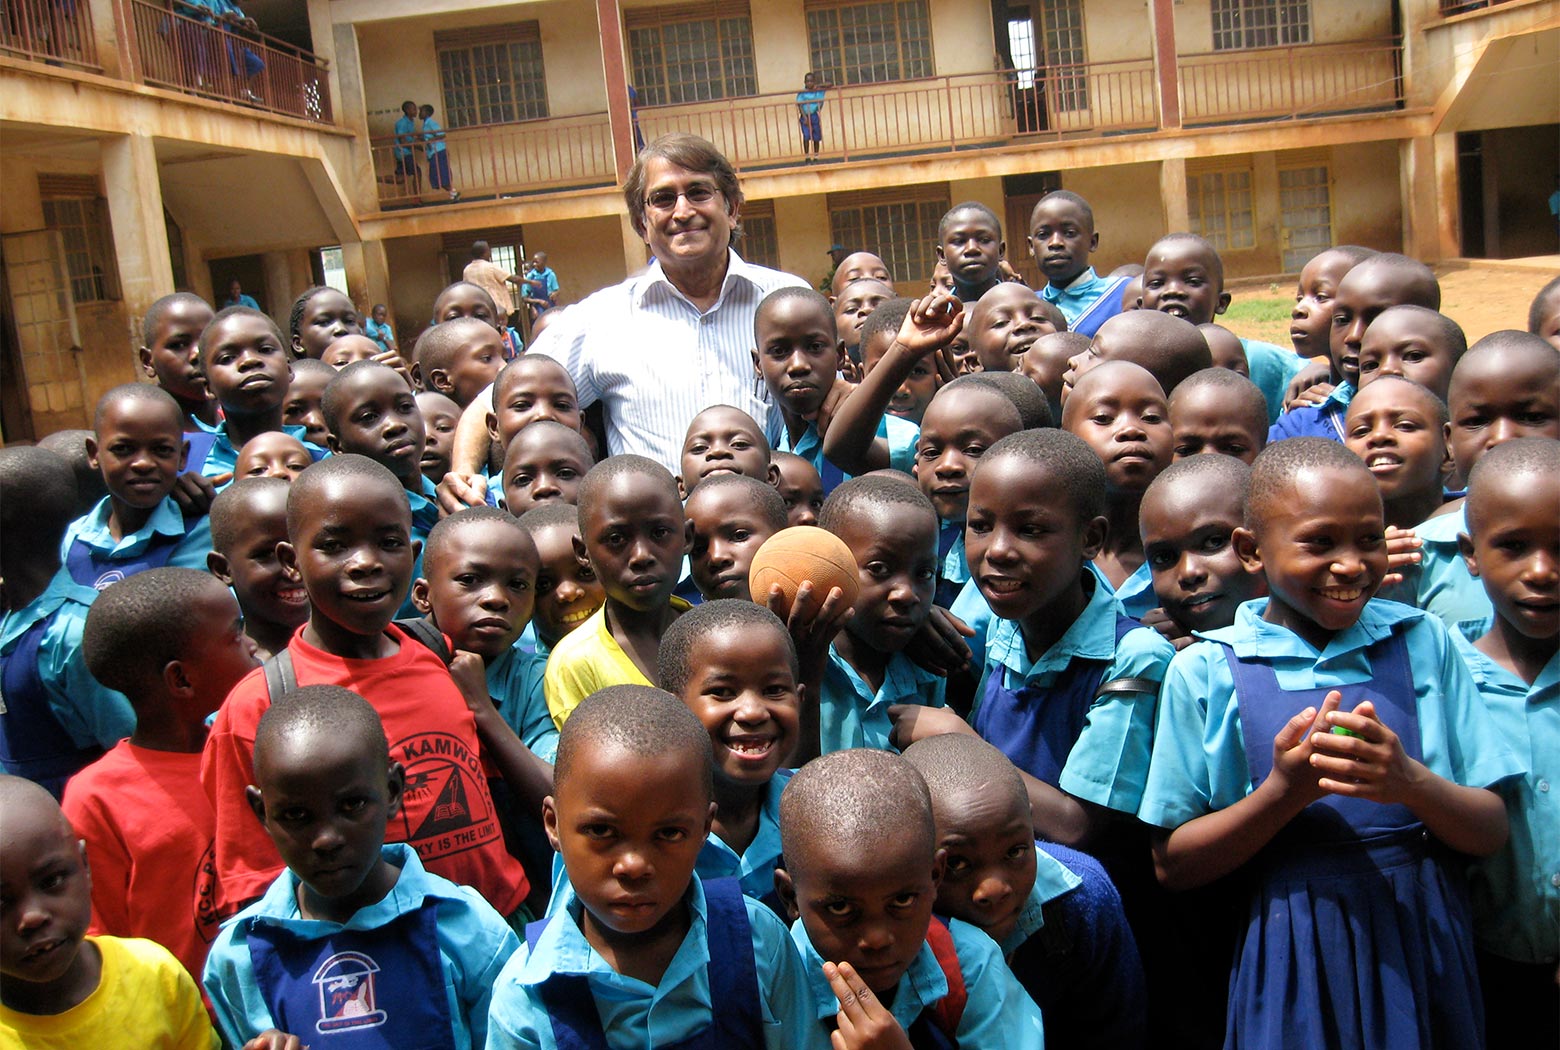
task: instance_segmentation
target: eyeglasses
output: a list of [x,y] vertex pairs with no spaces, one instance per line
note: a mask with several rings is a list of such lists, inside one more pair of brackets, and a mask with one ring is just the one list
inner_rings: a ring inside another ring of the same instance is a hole
[[645,198],[646,205],[659,211],[669,211],[674,210],[680,197],[686,199],[689,204],[696,206],[705,204],[712,200],[720,191],[718,187],[707,183],[695,183],[681,192],[668,188],[656,190]]

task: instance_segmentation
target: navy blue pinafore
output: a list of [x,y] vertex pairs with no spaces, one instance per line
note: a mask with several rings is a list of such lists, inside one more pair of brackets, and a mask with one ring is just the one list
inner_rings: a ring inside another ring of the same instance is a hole
[[453,1031],[437,936],[437,900],[429,899],[419,908],[373,930],[343,929],[323,938],[306,939],[278,926],[255,922],[246,937],[256,980],[276,1027],[313,1046],[353,1050],[434,1050],[451,1046]]
[[[657,1050],[763,1050],[765,1043],[751,928],[739,882],[734,878],[703,879],[707,919],[708,973],[712,1020],[706,1028],[674,1043],[664,1044]],[[610,1050],[587,977],[575,974],[555,974],[538,987],[551,1021],[557,1050]],[[529,924],[526,933],[528,947],[532,952],[548,922],[561,921],[555,916]]]
[[[1313,803],[1279,832],[1247,867],[1253,883],[1247,923],[1238,941],[1230,988],[1225,1048],[1381,1050],[1439,1047],[1476,1050],[1484,1045],[1484,1028],[1466,892],[1450,858],[1407,807],[1329,795]],[[1413,760],[1423,757],[1419,717],[1406,643],[1396,632],[1369,647],[1370,682],[1284,692],[1270,663],[1241,659],[1226,645],[1225,656],[1233,676],[1251,779],[1257,785],[1271,773],[1273,739],[1296,710],[1319,705],[1333,687],[1343,695],[1341,710],[1350,711],[1367,698]]]
[[0,767],[7,773],[23,777],[42,786],[58,799],[69,777],[103,754],[102,747],[78,747],[50,709],[47,689],[38,672],[38,659],[42,641],[50,620],[47,616],[25,631],[10,652],[0,657]]

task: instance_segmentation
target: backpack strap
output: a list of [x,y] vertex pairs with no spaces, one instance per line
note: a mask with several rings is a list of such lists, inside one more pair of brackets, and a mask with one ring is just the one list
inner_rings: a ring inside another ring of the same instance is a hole
[[934,915],[928,928],[926,940],[931,947],[948,984],[948,993],[935,1004],[927,1008],[924,1013],[930,1016],[938,1028],[951,1039],[956,1038],[968,998],[967,990],[951,932],[945,921]]
[[298,684],[290,649],[286,648],[264,661],[263,670],[268,693],[268,702],[274,703],[277,699],[296,688]]
[[452,663],[453,656],[441,631],[424,617],[397,619],[394,624],[438,656],[447,668]]

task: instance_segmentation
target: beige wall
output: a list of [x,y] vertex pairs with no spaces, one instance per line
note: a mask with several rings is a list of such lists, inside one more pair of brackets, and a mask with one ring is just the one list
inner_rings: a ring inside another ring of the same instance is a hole
[[827,254],[831,241],[825,194],[776,198],[774,205],[780,268],[801,277],[815,286],[831,267]]
[[1330,151],[1331,194],[1335,243],[1361,245],[1385,251],[1402,251],[1404,226],[1399,175],[1399,150],[1395,141],[1333,147]]
[[528,254],[543,250],[549,254],[548,265],[557,273],[560,283],[559,303],[563,305],[575,303],[597,289],[620,282],[628,275],[621,252],[611,249],[621,241],[617,217],[604,217],[568,221],[527,223],[524,228],[525,249]]
[[1090,0],[1083,6],[1086,59],[1090,62],[1102,62],[1153,57],[1153,40],[1147,0]]
[[1094,212],[1101,245],[1091,259],[1097,271],[1104,274],[1123,264],[1142,263],[1151,244],[1165,233],[1160,198],[1159,164],[1145,163],[1101,168],[1077,169],[1062,172],[1062,187],[1079,194],[1088,200]]
[[[1327,43],[1384,37],[1391,33],[1391,0],[1311,0],[1311,42]],[[1184,55],[1210,52],[1214,51],[1211,5],[1207,3],[1177,3],[1175,7],[1175,24],[1178,52]]]

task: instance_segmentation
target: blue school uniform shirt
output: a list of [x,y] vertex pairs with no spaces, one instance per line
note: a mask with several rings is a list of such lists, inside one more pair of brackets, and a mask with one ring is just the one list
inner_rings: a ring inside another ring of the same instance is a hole
[[394,124],[395,143],[394,152],[397,157],[405,159],[413,158],[414,153],[412,144],[416,141],[417,131],[415,119],[404,114]]
[[430,157],[447,149],[444,139],[444,129],[431,116],[422,120],[421,136],[425,143],[425,151]]
[[[43,625],[34,665],[36,674],[47,695],[48,710],[77,748],[110,748],[134,731],[137,719],[125,695],[102,685],[89,672],[80,646],[87,612],[99,593],[91,587],[76,583],[62,566],[42,593],[23,607],[5,612],[0,622],[0,654],[11,655],[28,632]],[[20,768],[5,770],[21,775]]]
[[177,502],[167,495],[138,530],[116,540],[110,531],[109,521],[112,511],[110,497],[105,497],[90,511],[69,526],[62,542],[61,558],[67,558],[73,545],[78,539],[101,559],[114,561],[135,559],[146,551],[157,537],[184,537],[177,541],[166,565],[207,571],[207,555],[212,548],[209,518],[204,515],[189,519],[185,518]]
[[[955,1037],[960,1047],[1008,1050],[1043,1050],[1044,1040],[1040,1010],[1010,971],[996,943],[979,928],[955,919],[947,921],[968,998]],[[936,1004],[948,994],[950,984],[930,945],[924,942],[895,990],[890,1012],[906,1031],[926,1009]],[[812,1030],[808,1047],[830,1048],[829,1030],[841,1006],[821,968],[825,961],[811,943],[800,918],[791,926],[791,935],[801,953],[811,998]]]
[[[708,968],[710,961],[705,896],[700,876],[692,875],[687,898],[691,914],[689,929],[657,986],[618,973],[589,944],[579,926],[583,906],[565,885],[565,899],[531,950],[522,944],[498,977],[489,1014],[488,1048],[498,1050],[522,1047],[556,1050],[552,1024],[539,993],[544,981],[559,974],[585,977],[595,1001],[606,1040],[611,1050],[631,1050],[671,1044],[707,1027],[711,1014]],[[798,954],[783,923],[764,905],[747,898],[746,913],[752,932],[755,964],[766,1046],[773,1050],[795,1050],[810,1021],[810,1004]]]
[[[793,443],[783,422],[777,436],[770,441],[775,451],[790,452],[810,462],[819,473],[825,495],[849,477],[824,456],[822,438],[813,422],[809,421],[803,433]],[[908,420],[885,413],[879,423],[876,436],[887,441],[891,468],[910,473],[914,462],[920,427]]]
[[[984,670],[977,698],[984,695],[987,677],[1001,674],[1005,688],[1017,690],[1027,685],[1043,688],[1054,683],[1076,658],[1108,661],[1101,683],[1129,677],[1160,683],[1175,649],[1150,627],[1131,630],[1118,642],[1115,631],[1120,607],[1109,587],[1091,568],[1081,575],[1091,595],[1084,609],[1056,642],[1031,662],[1018,622],[993,618],[986,640]],[[1121,812],[1136,813],[1141,798],[1152,749],[1156,692],[1114,692],[1092,704],[1081,732],[1069,753],[1059,779],[1059,787],[1072,796]]]
[[821,90],[805,90],[796,93],[796,101],[800,108],[802,113],[809,115],[817,114],[822,110],[826,92]]
[[364,334],[378,343],[382,350],[386,351],[390,350],[390,343],[394,338],[394,332],[392,326],[387,323],[381,324],[370,317],[364,324]]
[[1119,587],[1114,589],[1114,594],[1129,617],[1139,620],[1150,611],[1159,606],[1159,601],[1153,587],[1151,568],[1145,560]]
[[[435,1033],[427,1033],[431,1045],[442,1044],[461,1050],[483,1046],[487,1036],[486,1021],[492,988],[506,962],[520,945],[507,923],[476,891],[425,871],[412,847],[403,843],[383,845],[381,856],[402,869],[393,888],[381,901],[361,908],[344,924],[302,918],[297,900],[299,879],[291,870],[284,870],[259,900],[225,922],[208,956],[202,981],[226,1041],[235,1048],[274,1024],[252,964],[248,935],[259,926],[276,927],[304,940],[320,940],[344,931],[378,930],[434,901],[437,907],[437,945],[452,1029],[447,1042]],[[394,1017],[396,974],[380,970],[372,974],[377,990],[376,1005]],[[319,1032],[294,1032],[302,1039],[321,1046]],[[302,974],[297,980],[312,984],[312,974]]]
[[891,654],[885,669],[882,685],[875,691],[831,645],[820,689],[819,714],[820,754],[856,747],[891,749],[892,724],[886,710],[892,704],[920,704],[933,707],[945,706],[946,679],[918,666],[902,651]]
[[951,609],[971,577],[965,551],[963,521],[940,521],[938,545],[940,562],[935,602],[940,606]]
[[1292,631],[1261,619],[1269,600],[1261,597],[1241,604],[1233,625],[1199,636],[1205,639],[1179,652],[1172,661],[1162,689],[1148,782],[1138,814],[1145,823],[1169,829],[1234,804],[1253,791],[1232,675],[1220,643],[1228,644],[1238,657],[1271,665],[1283,690],[1315,689],[1372,680],[1368,648],[1395,631],[1402,633],[1414,679],[1424,764],[1441,777],[1462,785],[1486,787],[1523,772],[1523,764],[1502,739],[1445,627],[1437,619],[1406,605],[1378,599],[1368,602],[1357,623],[1335,634],[1320,652]]
[[740,855],[712,831],[706,840],[698,856],[695,870],[701,879],[732,877],[737,879],[744,895],[756,900],[775,897],[774,870],[778,867],[782,854],[779,827],[779,802],[781,794],[794,771],[789,769],[779,769],[766,787],[754,839]]
[[1338,383],[1320,404],[1300,406],[1284,413],[1269,428],[1268,445],[1287,438],[1302,437],[1323,437],[1340,443],[1344,442],[1344,426],[1348,407],[1356,391],[1352,384],[1345,381]]
[[1105,321],[1121,312],[1121,290],[1130,278],[1121,277],[1113,278],[1099,276],[1093,267],[1089,267],[1065,287],[1048,284],[1040,290],[1040,295],[1061,310],[1071,330],[1092,336]]
[[[202,464],[188,463],[187,469],[198,472],[208,478],[234,471],[239,450],[233,444],[229,436],[226,421],[221,421],[214,427],[210,427],[196,419],[197,426],[215,435],[209,452]],[[306,440],[306,428],[301,425],[283,425],[282,430],[302,443],[314,461],[319,461],[329,454],[327,450]]]
[[1262,392],[1267,406],[1270,425],[1276,422],[1284,412],[1285,395],[1290,381],[1310,362],[1290,349],[1285,349],[1273,344],[1252,339],[1240,338],[1247,363],[1250,377]]
[[539,758],[551,764],[555,759],[559,735],[546,704],[544,689],[546,654],[525,650],[519,640],[485,669],[490,696],[504,720],[528,748]]
[[1492,719],[1506,742],[1529,768],[1525,775],[1508,783],[1503,791],[1511,832],[1500,852],[1473,862],[1469,882],[1476,942],[1484,949],[1504,959],[1553,967],[1560,956],[1560,653],[1551,656],[1531,686],[1478,650],[1455,631],[1452,638]]
[[[1036,842],[1036,880],[1012,930],[999,944],[1021,985],[1032,990],[1046,1020],[1048,1036],[1055,1046],[1129,1047],[1142,1046],[1146,1024],[1146,987],[1141,959],[1116,888],[1100,862],[1089,855],[1057,844]],[[1055,928],[1043,935],[1048,910]]]
[[1412,604],[1440,618],[1448,627],[1476,637],[1484,633],[1494,616],[1494,609],[1480,579],[1471,575],[1458,546],[1457,535],[1468,532],[1465,507],[1430,518],[1415,527],[1414,532],[1421,541],[1421,562],[1405,571],[1405,583],[1411,582],[1413,586]]

